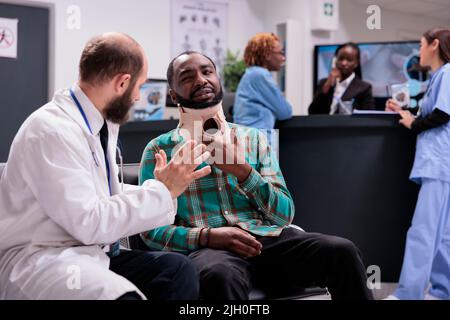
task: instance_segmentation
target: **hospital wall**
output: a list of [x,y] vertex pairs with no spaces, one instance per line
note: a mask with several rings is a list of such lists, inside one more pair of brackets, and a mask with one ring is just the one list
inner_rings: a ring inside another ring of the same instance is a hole
[[[70,86],[77,78],[77,66],[81,52],[87,40],[94,35],[107,31],[119,31],[127,33],[134,37],[143,47],[149,59],[149,78],[165,78],[166,69],[171,57],[170,50],[170,0],[46,0],[10,1],[6,2],[23,3],[48,3],[53,5],[54,19],[54,66],[50,73],[51,83],[50,95],[58,88]],[[238,0],[220,1],[218,2],[229,2],[228,44],[231,51],[243,50],[249,38],[255,33],[265,31],[262,19],[258,17],[261,13],[256,1]],[[77,30],[71,30],[67,28],[67,20],[68,16],[67,9],[70,5],[78,5],[81,10],[81,28]]]
[[[293,81],[298,84],[300,99],[293,104],[294,115],[304,115],[312,98],[313,46],[317,44],[337,43],[351,40],[359,42],[372,41],[387,41],[417,39],[426,30],[435,26],[449,24],[450,20],[442,20],[382,10],[382,30],[367,30],[366,23],[367,16],[366,12],[367,6],[358,4],[353,0],[341,0],[339,30],[335,32],[311,32],[311,0],[213,0],[229,3],[228,43],[231,50],[235,52],[239,49],[242,53],[249,38],[256,33],[262,31],[276,31],[275,26],[292,18],[300,23],[296,36],[301,46],[300,62]],[[47,3],[53,7],[51,25],[53,37],[51,52],[49,96],[58,88],[70,86],[77,78],[77,66],[81,51],[87,40],[93,35],[112,30],[123,31],[135,37],[144,48],[149,58],[149,78],[164,78],[167,65],[170,58],[170,0],[7,0],[4,2],[19,3]],[[81,27],[78,31],[67,28],[67,8],[71,5],[78,5],[81,10]]]

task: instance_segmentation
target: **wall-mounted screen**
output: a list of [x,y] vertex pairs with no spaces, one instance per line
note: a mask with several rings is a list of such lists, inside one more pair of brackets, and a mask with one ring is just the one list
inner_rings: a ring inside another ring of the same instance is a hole
[[[390,87],[394,84],[401,84],[408,83],[411,97],[411,106],[413,107],[420,103],[420,101],[428,85],[429,75],[427,71],[420,67],[419,60],[419,56],[420,42],[397,42],[375,43],[359,43],[358,45],[361,51],[361,65],[363,80],[372,84],[373,90],[373,94],[375,98],[387,98],[391,96]],[[333,58],[338,45],[322,45],[315,47],[315,61],[314,84],[315,90],[320,80],[328,77],[332,67]]]
[[146,83],[141,86],[140,91],[141,97],[139,101],[134,104],[130,111],[130,116],[129,121],[139,121],[162,120],[166,106],[167,96],[167,81],[165,80],[148,79]]

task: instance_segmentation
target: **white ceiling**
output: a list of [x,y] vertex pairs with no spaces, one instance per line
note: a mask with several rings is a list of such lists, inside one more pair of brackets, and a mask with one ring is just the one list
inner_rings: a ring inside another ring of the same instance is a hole
[[378,5],[383,9],[395,11],[410,14],[425,16],[438,19],[448,21],[450,24],[450,0],[353,0],[353,2],[366,5],[368,6],[373,4]]

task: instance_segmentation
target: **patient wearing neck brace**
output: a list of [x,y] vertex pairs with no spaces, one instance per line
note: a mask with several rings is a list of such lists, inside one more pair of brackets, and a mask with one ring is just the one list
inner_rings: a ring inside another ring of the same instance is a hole
[[[230,142],[230,130],[224,114],[222,106],[223,93],[221,89],[220,92],[211,102],[199,103],[192,100],[185,99],[175,92],[177,98],[180,115],[179,125],[180,133],[186,141],[189,140],[194,140],[200,143],[210,142],[214,138],[223,138],[225,142]],[[194,93],[201,90],[207,91],[207,89],[199,88]]]

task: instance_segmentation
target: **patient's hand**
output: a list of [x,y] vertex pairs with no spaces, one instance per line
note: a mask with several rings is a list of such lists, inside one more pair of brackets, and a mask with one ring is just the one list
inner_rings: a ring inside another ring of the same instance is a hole
[[256,238],[249,233],[237,227],[223,227],[221,228],[212,228],[210,232],[208,244],[209,248],[224,250],[230,251],[235,253],[244,258],[249,258],[257,256],[261,254],[262,244],[256,240]]
[[239,141],[236,132],[236,128],[232,128],[230,135],[230,139],[228,140],[222,136],[213,137],[213,138],[204,137],[204,142],[209,145],[207,149],[211,152],[210,164],[218,168],[224,172],[234,175],[240,183],[244,182],[248,177],[252,169],[252,167],[245,161],[245,149]]

